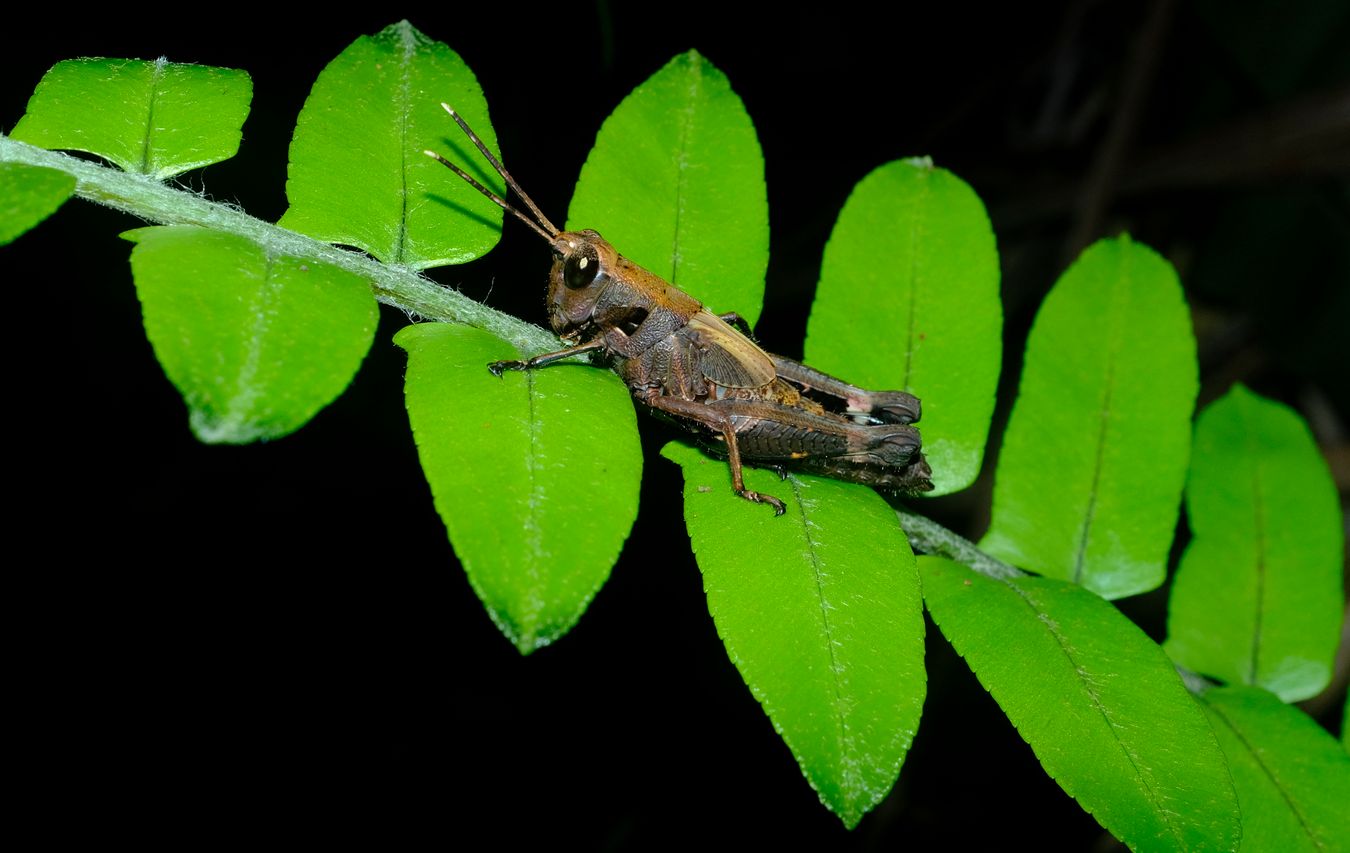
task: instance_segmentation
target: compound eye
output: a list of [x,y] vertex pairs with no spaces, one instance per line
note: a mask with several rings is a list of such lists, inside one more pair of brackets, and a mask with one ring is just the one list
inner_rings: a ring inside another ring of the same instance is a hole
[[564,263],[564,281],[567,287],[574,290],[586,287],[593,282],[600,270],[599,258],[593,246],[583,245],[580,249],[567,257]]

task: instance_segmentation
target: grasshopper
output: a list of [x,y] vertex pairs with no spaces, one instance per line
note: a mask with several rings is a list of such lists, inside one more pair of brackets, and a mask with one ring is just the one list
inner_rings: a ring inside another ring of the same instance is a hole
[[769,504],[782,516],[785,505],[776,497],[745,488],[741,466],[746,462],[776,469],[783,478],[791,468],[889,490],[917,492],[932,490],[931,469],[921,453],[921,434],[912,424],[921,418],[921,400],[905,391],[865,391],[804,364],[765,352],[749,336],[749,327],[737,313],[714,314],[696,299],[624,257],[595,230],[561,231],[549,221],[460,115],[447,104],[441,105],[534,216],[534,220],[434,151],[424,151],[543,237],[554,251],[547,296],[550,325],[568,347],[520,361],[493,362],[487,368],[498,377],[506,370],[532,370],[585,352],[601,356],[626,383],[637,403],[699,435],[707,447],[728,457],[735,494],[750,501]]

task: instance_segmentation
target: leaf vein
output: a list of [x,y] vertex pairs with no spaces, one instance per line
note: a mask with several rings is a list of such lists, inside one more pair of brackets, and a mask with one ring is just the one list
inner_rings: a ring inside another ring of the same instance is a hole
[[[1091,481],[1082,525],[1074,556],[1073,582],[1080,585],[1087,566],[1087,554],[1094,524],[1106,453],[1107,438],[1110,426],[1116,368],[1116,357],[1120,350],[1120,341],[1126,306],[1120,304],[1127,296],[1130,271],[1124,268],[1114,280],[1111,295],[1111,306],[1107,314],[1110,326],[1107,353],[1107,370],[1100,413],[1100,421],[1094,455]],[[1127,254],[1123,263],[1128,264]]]
[[543,497],[538,478],[538,434],[541,426],[536,409],[536,378],[533,370],[525,370],[527,398],[529,446],[526,463],[529,482],[529,493],[524,531],[527,548],[527,572],[529,576],[529,595],[523,612],[527,617],[524,621],[531,645],[536,642],[538,634],[537,618],[545,610],[546,602],[543,594],[539,564],[543,542],[538,515],[540,503]]
[[671,267],[670,283],[678,285],[678,273],[680,262],[681,222],[686,202],[688,159],[688,145],[694,118],[700,86],[700,77],[697,67],[691,64],[690,85],[688,91],[688,98],[680,115],[680,133],[677,151],[676,166],[676,184],[671,255],[672,260]]
[[1276,790],[1311,842],[1319,849],[1326,849],[1326,845],[1314,831],[1312,826],[1299,809],[1295,800],[1291,799],[1276,775],[1262,760],[1258,751],[1243,735],[1221,708],[1214,704],[1206,702],[1207,707],[1222,721],[1251,757],[1262,773]]
[[[1266,522],[1264,506],[1262,498],[1259,456],[1254,456],[1258,461],[1253,466],[1251,475],[1253,494],[1253,524],[1255,540],[1255,581],[1256,585],[1254,605],[1255,610],[1250,653],[1248,683],[1254,685],[1258,684],[1259,665],[1265,604],[1267,572],[1266,559]],[[1250,432],[1248,436],[1249,447],[1254,442]]]
[[830,619],[822,577],[820,559],[807,515],[808,505],[812,503],[804,498],[799,481],[794,477],[789,477],[795,501],[801,514],[803,536],[807,549],[809,563],[813,572],[821,615],[826,647],[829,653],[830,669],[837,723],[842,775],[847,780],[849,789],[859,786],[859,780],[855,778],[854,763],[848,759],[854,751],[853,740],[848,723],[847,706],[840,683],[840,678],[843,668],[835,653],[834,629]]
[[1120,738],[1116,726],[1094,687],[1095,683],[1090,673],[1077,659],[1072,647],[1057,629],[1057,625],[1020,585],[1007,581],[1003,581],[1018,594],[1050,634],[1078,675],[1093,708],[1103,720],[1122,754],[1126,757],[1143,787],[1146,797],[1176,840],[1178,849],[1186,849],[1184,833],[1169,818],[1176,813],[1165,806],[1152,784],[1149,776],[1136,760],[1135,755]]
[[152,151],[153,151],[152,139],[154,131],[155,113],[159,91],[159,86],[164,77],[166,67],[168,63],[166,57],[159,57],[153,65],[150,81],[148,100],[145,132],[142,139],[140,170],[141,174],[149,174],[151,170]]
[[400,162],[399,169],[399,197],[400,205],[394,254],[397,263],[403,263],[407,249],[410,187],[409,189],[408,139],[411,120],[411,81],[414,55],[417,46],[409,25],[399,28],[400,44],[402,51],[400,70],[398,130],[400,138],[399,151]]
[[911,380],[917,324],[916,317],[918,298],[918,286],[919,268],[918,255],[921,242],[919,233],[923,220],[923,213],[927,208],[928,197],[931,191],[931,172],[925,172],[919,196],[915,201],[914,226],[909,229],[910,247],[909,294],[908,317],[904,372],[901,388],[906,391],[911,390]]
[[262,364],[263,343],[268,333],[274,298],[280,286],[274,280],[275,257],[268,252],[265,257],[260,285],[252,300],[252,324],[246,339],[246,350],[235,381],[235,392],[229,398],[229,402],[219,421],[208,428],[212,432],[226,436],[237,436],[240,427],[248,426],[251,433],[258,427],[251,424],[251,412],[258,396],[257,377]]
[[1073,579],[1074,584],[1081,584],[1087,561],[1086,557],[1095,516],[1103,466],[1113,398],[1115,365],[1113,360],[1109,365],[1104,396],[1101,407],[1099,429],[1095,448],[1092,476],[1088,494],[1088,499],[1078,543],[1075,549]]

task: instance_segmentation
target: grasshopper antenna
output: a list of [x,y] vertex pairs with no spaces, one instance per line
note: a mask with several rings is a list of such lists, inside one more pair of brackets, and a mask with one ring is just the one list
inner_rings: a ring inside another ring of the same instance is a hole
[[479,182],[459,167],[436,152],[429,150],[424,150],[424,154],[438,161],[471,185],[506,211],[515,216],[551,243],[556,236],[556,231],[552,234],[546,231],[537,223]]
[[453,108],[443,102],[441,105],[517,195],[525,204],[543,226],[530,219],[499,196],[487,188],[459,167],[432,150],[423,151],[426,155],[435,159],[450,169],[484,195],[528,225],[550,242],[560,233],[558,228],[548,219],[503,166],[499,159],[492,153],[473,130]]

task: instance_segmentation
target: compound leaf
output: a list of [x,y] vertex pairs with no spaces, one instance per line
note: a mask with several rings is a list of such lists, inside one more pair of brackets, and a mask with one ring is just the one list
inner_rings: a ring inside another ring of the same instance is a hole
[[99,155],[127,171],[161,180],[197,167],[227,159],[237,152],[252,95],[251,78],[240,70],[168,62],[162,58],[153,62],[127,59],[82,58],[58,62],[40,81],[11,137],[45,148],[83,151]]
[[497,149],[483,94],[473,73],[455,52],[402,21],[373,36],[359,37],[321,72],[300,114],[291,146],[287,190],[290,206],[279,224],[322,240],[357,247],[387,263],[418,269],[469,261],[486,253],[500,238],[502,210],[423,151],[436,150],[503,196],[505,184],[441,107],[445,101],[464,117],[491,151]]
[[782,481],[769,470],[745,469],[747,488],[781,497],[788,513],[778,518],[767,505],[752,503],[733,494],[727,466],[686,445],[671,443],[662,454],[681,465],[685,479],[685,520],[704,581],[709,608],[729,655],[826,806],[851,828],[892,789],[918,725],[926,687],[923,663],[924,626],[913,554],[889,506],[870,488],[812,476],[792,476]]
[[991,527],[981,547],[1002,559],[1043,575],[1071,580],[1111,599],[1156,588],[1162,581],[1177,518],[1190,450],[1190,421],[1198,388],[1195,342],[1180,285],[1170,265],[1151,250],[1124,237],[1096,242],[1066,271],[1041,306],[1029,338],[1019,391],[1004,437],[997,468]]
[[234,444],[281,437],[301,427],[348,386],[370,346],[378,318],[377,306],[367,281],[345,270],[308,260],[270,256],[246,238],[193,226],[139,228],[124,235],[136,242],[131,261],[147,334],[161,365],[188,405],[191,429],[202,442]]
[[1290,702],[1313,697],[1328,685],[1340,636],[1343,600],[1341,586],[1344,539],[1340,507],[1333,479],[1305,423],[1291,410],[1237,385],[1198,417],[1187,494],[1187,512],[1193,536],[1184,555],[1171,592],[1167,652],[1184,667],[1230,683],[1262,686]]
[[404,328],[393,338],[410,356],[404,393],[421,463],[452,543],[474,589],[498,627],[525,655],[559,638],[573,626],[609,574],[636,516],[642,460],[630,395],[612,373],[582,364],[562,364],[539,370],[491,375],[486,364],[522,356],[510,345],[481,330],[444,323],[425,323]]
[[949,560],[927,556],[919,558],[925,601],[936,624],[1027,741],[1050,776],[1115,836],[1135,850],[1233,850],[1241,834],[1238,806],[1223,755],[1206,720],[1161,649],[1109,603],[1081,587],[1058,580],[1029,577],[995,581]]

